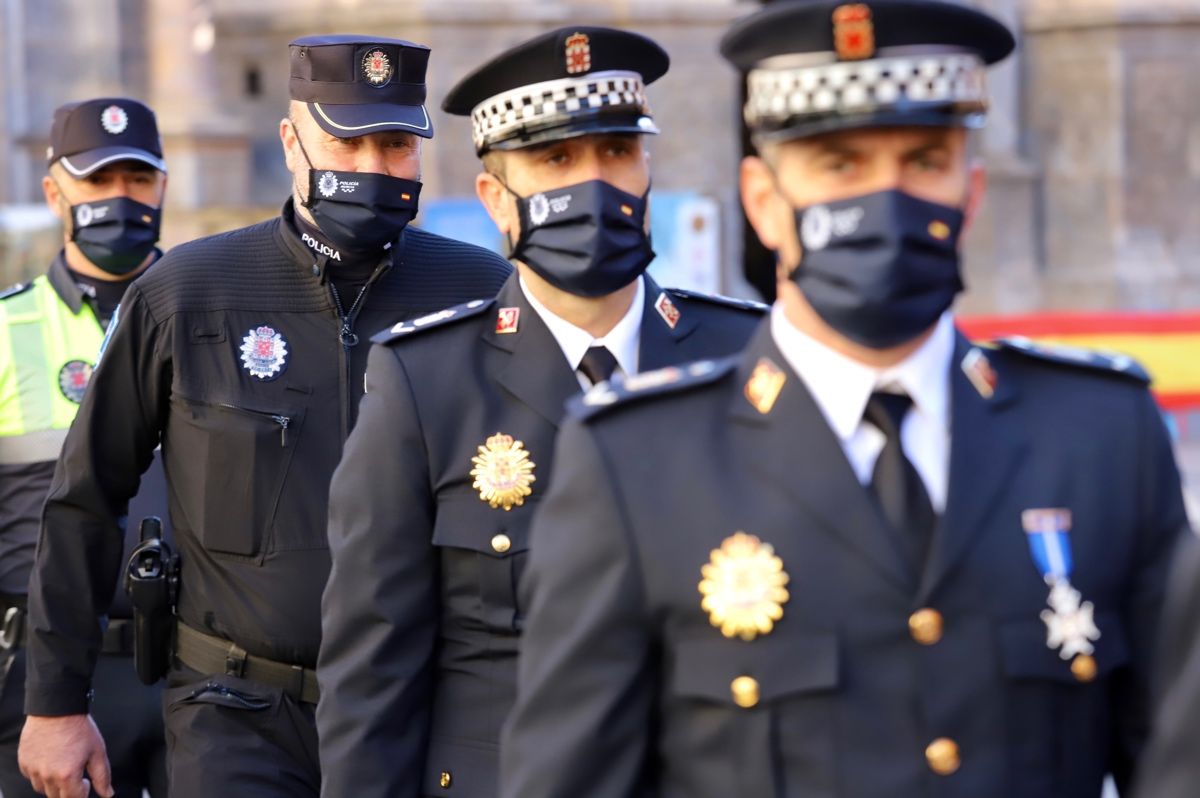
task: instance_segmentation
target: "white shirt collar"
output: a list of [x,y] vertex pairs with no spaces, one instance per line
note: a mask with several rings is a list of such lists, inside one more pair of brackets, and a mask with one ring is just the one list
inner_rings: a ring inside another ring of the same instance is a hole
[[591,334],[556,315],[537,300],[527,286],[523,278],[519,278],[519,285],[526,299],[548,328],[562,350],[572,370],[577,370],[585,354],[590,346],[606,346],[615,357],[619,368],[627,377],[638,373],[640,332],[645,300],[645,288],[644,277],[638,276],[637,289],[629,308],[622,318],[609,333],[595,340]]
[[948,311],[941,316],[931,336],[902,362],[886,369],[877,369],[858,362],[826,346],[795,327],[787,320],[780,302],[772,308],[771,327],[772,336],[788,364],[805,384],[834,432],[842,442],[848,441],[858,428],[870,396],[877,389],[900,388],[913,399],[914,410],[926,416],[940,428],[949,431],[949,373],[956,339],[952,313]]

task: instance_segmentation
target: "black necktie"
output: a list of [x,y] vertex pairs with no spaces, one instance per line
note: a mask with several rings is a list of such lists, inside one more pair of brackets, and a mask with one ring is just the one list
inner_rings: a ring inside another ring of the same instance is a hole
[[936,522],[936,515],[920,475],[903,451],[900,432],[902,422],[913,401],[907,394],[877,393],[871,395],[863,418],[879,429],[886,437],[886,442],[875,464],[871,484],[887,519],[899,533],[914,563],[919,570],[923,568]]
[[578,369],[593,385],[609,379],[617,366],[617,362],[613,354],[605,346],[591,346],[584,355]]

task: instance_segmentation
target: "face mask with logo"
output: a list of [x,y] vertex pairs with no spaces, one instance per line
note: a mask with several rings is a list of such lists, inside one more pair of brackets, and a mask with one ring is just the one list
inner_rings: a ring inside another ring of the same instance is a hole
[[125,197],[114,198],[70,206],[72,220],[72,240],[88,260],[104,271],[115,276],[124,276],[139,267],[153,251],[160,236],[161,210]]
[[526,264],[549,283],[571,294],[586,297],[604,296],[626,286],[643,273],[655,256],[645,226],[648,191],[641,197],[626,193],[603,181],[593,180],[523,198],[509,190],[517,200],[521,232],[512,249],[512,257]]
[[310,211],[317,226],[338,249],[354,252],[377,251],[396,241],[406,226],[417,214],[422,183],[378,173],[364,173],[314,169],[302,143],[299,145],[309,167],[309,191],[303,205]]
[[922,200],[895,189],[795,210],[802,252],[800,263],[790,275],[816,313],[835,330],[855,342],[874,349],[885,349],[910,341],[934,325],[964,287],[961,276],[958,243],[964,220],[962,210]]

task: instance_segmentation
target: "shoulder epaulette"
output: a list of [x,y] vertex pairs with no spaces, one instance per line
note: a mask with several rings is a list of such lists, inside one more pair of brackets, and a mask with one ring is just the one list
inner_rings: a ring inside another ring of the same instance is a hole
[[1055,344],[1036,342],[1020,336],[999,339],[996,343],[1004,350],[1046,362],[1093,370],[1099,372],[1121,376],[1147,384],[1151,383],[1151,377],[1135,359],[1126,355]]
[[27,282],[18,283],[8,287],[0,291],[0,301],[23,293],[31,289],[34,284],[31,280]]
[[665,288],[665,292],[672,296],[684,299],[697,300],[732,308],[760,313],[764,313],[771,307],[764,303],[752,300],[736,298],[718,294],[712,294],[684,289],[674,288]]
[[597,384],[582,396],[572,401],[571,409],[576,416],[587,419],[596,416],[612,408],[650,397],[684,392],[690,389],[712,383],[734,370],[737,364],[736,356],[717,360],[702,360],[678,366],[671,366],[638,374],[631,377]]
[[494,300],[477,299],[463,304],[451,307],[414,319],[402,321],[372,337],[374,343],[385,344],[416,333],[439,327],[451,322],[455,322],[478,315],[494,304]]

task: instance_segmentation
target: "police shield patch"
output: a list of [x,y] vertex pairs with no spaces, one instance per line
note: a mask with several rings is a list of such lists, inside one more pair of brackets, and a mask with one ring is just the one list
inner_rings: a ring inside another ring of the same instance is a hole
[[65,398],[77,405],[81,402],[93,372],[93,366],[81,360],[73,360],[68,362],[59,371],[59,387]]

